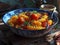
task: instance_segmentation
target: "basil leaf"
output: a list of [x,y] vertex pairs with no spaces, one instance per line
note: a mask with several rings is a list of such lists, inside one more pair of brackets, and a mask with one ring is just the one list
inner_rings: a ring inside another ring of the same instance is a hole
[[26,21],[25,20],[24,25],[27,25],[29,23]]

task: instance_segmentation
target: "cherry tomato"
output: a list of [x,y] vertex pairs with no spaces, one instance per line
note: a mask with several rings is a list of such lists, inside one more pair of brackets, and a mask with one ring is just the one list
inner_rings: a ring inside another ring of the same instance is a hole
[[23,26],[23,29],[27,29],[27,26]]
[[43,21],[45,22],[42,22],[42,26],[45,27],[47,26],[47,21]]
[[18,19],[18,23],[21,24],[23,24],[25,21],[23,17],[19,17]]
[[32,14],[31,17],[31,19],[36,20],[38,20],[40,16],[36,14]]

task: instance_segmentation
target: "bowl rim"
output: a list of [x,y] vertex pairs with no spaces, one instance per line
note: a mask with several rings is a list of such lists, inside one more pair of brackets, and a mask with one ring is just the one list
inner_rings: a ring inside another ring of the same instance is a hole
[[[26,31],[43,31],[41,30],[30,30],[22,29],[24,30],[20,29],[10,26],[6,23],[5,23],[3,19],[6,14],[13,11],[25,9],[33,9],[40,10],[41,11],[41,9],[37,8],[21,8],[19,9],[13,10],[6,13],[5,14],[4,16],[3,14],[2,20],[4,24],[11,28],[13,28],[17,30]],[[55,14],[56,19],[57,17],[57,22],[52,25],[48,30],[51,30],[59,21],[58,17],[56,15],[58,14]],[[50,12],[49,11],[45,10],[42,10],[42,11],[46,12]],[[45,30],[45,29],[44,28],[44,30]],[[47,32],[46,31],[46,33],[47,33]]]

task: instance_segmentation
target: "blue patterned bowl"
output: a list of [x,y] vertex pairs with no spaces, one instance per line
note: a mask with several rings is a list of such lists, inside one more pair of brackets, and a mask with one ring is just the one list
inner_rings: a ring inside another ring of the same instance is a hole
[[31,11],[35,10],[39,12],[47,12],[51,18],[51,15],[53,13],[45,10],[41,10],[37,8],[21,8],[23,9],[19,9],[11,11],[5,14],[2,19],[5,25],[7,25],[7,27],[8,27],[15,33],[21,36],[28,37],[39,37],[43,36],[48,33],[53,29],[51,28],[55,28],[54,27],[58,22],[58,17],[56,15],[58,14],[54,13],[53,16],[53,18],[52,18],[54,22],[54,23],[50,28],[43,30],[23,30],[11,27],[7,24],[7,22],[11,17],[12,16],[15,14],[18,14],[24,11]]

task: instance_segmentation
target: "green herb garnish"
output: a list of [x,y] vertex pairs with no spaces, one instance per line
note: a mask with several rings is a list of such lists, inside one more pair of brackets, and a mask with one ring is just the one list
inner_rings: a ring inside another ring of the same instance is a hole
[[25,20],[24,25],[28,25],[28,21],[26,21]]
[[37,13],[37,11],[32,11],[33,13]]

